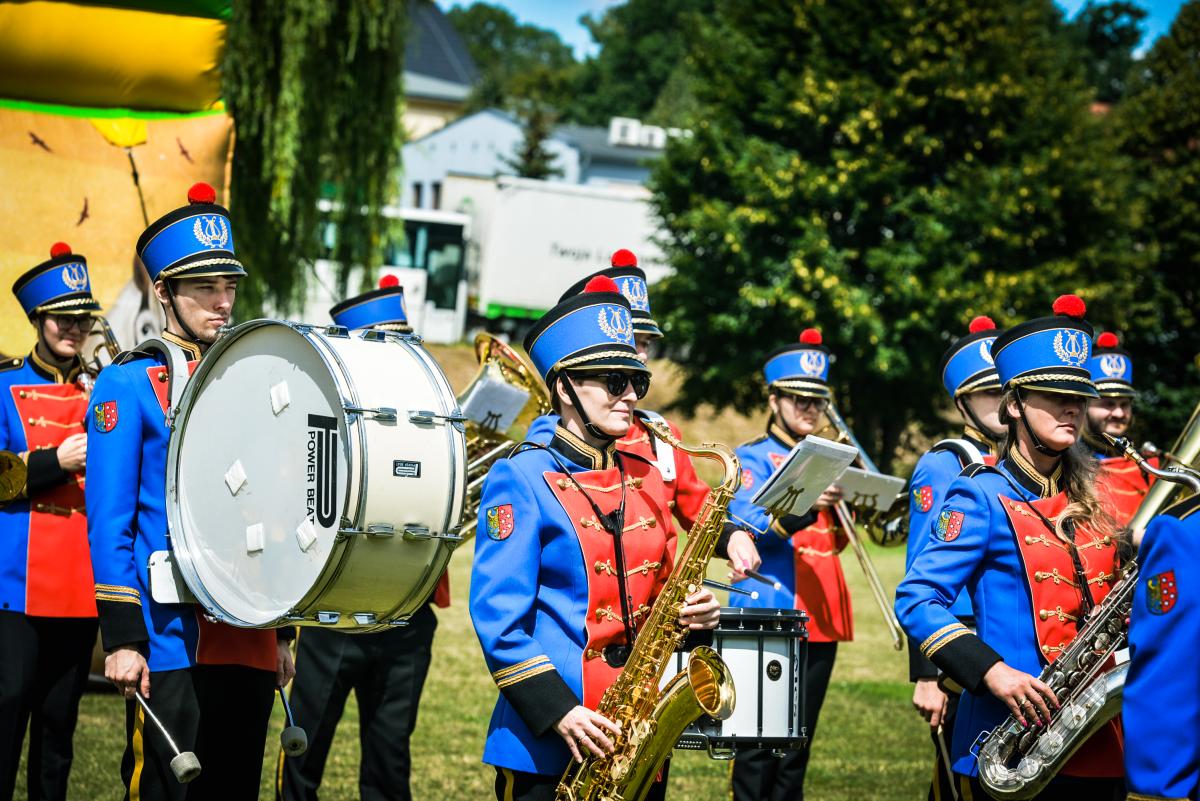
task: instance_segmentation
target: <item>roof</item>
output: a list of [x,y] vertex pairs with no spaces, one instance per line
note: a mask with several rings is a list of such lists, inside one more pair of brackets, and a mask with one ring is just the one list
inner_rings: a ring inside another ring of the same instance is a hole
[[570,125],[559,125],[554,130],[554,137],[576,148],[584,157],[592,162],[598,162],[639,165],[648,160],[661,158],[663,151],[658,149],[609,144],[609,129],[601,127]]
[[409,23],[410,27],[405,55],[405,73],[425,77],[441,83],[430,83],[430,87],[454,84],[469,88],[478,79],[478,71],[463,41],[446,16],[430,0],[419,0],[410,4]]

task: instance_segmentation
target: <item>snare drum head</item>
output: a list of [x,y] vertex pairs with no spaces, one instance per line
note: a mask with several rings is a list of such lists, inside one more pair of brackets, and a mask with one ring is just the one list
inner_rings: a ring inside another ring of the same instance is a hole
[[204,360],[189,384],[177,415],[168,461],[168,496],[172,546],[189,586],[209,611],[238,625],[261,626],[278,621],[314,587],[333,551],[349,487],[347,425],[335,373],[320,352],[299,329],[287,323],[264,321],[239,328]]

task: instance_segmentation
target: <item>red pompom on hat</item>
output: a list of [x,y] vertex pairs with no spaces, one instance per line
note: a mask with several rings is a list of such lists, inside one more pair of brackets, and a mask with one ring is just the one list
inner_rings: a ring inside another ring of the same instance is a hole
[[394,287],[400,284],[399,278],[393,274],[386,274],[379,279],[378,286],[381,289]]
[[636,267],[638,263],[636,255],[632,251],[622,248],[613,253],[611,259],[611,267]]
[[53,244],[50,249],[50,255],[52,259],[71,254],[72,250],[70,245],[60,241]]
[[619,289],[616,283],[609,277],[602,275],[598,275],[589,280],[584,289],[584,293],[605,292],[619,293]]
[[1065,316],[1077,319],[1082,319],[1086,313],[1086,305],[1082,299],[1075,295],[1067,294],[1058,297],[1053,303],[1052,310],[1055,315]]
[[1119,339],[1113,332],[1102,332],[1097,338],[1095,344],[1097,348],[1102,348],[1111,349],[1119,346]]
[[822,344],[823,339],[820,331],[815,328],[808,328],[801,333],[799,341],[804,344],[817,345]]
[[972,319],[969,324],[969,333],[977,333],[983,331],[995,330],[997,327],[994,321],[989,316],[980,315]]
[[190,204],[213,204],[216,200],[216,191],[212,186],[204,182],[198,182],[191,187],[188,192],[188,200]]

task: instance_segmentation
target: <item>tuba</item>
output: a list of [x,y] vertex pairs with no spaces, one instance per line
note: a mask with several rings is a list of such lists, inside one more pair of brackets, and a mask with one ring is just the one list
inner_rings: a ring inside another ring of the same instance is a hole
[[694,649],[686,667],[659,692],[659,683],[687,631],[678,625],[678,613],[686,596],[700,586],[727,515],[727,509],[739,483],[740,465],[737,456],[726,446],[709,443],[695,449],[679,442],[665,425],[652,420],[644,422],[654,436],[687,453],[719,461],[723,467],[723,480],[706,498],[673,569],[651,609],[643,629],[637,636],[627,663],[600,701],[597,711],[619,724],[621,731],[614,739],[615,751],[602,758],[592,756],[568,767],[556,791],[556,801],[642,801],[683,730],[703,714],[719,720],[727,719],[732,713],[736,699],[733,678],[718,652],[703,645]]
[[[1120,712],[1128,663],[1106,670],[1109,659],[1128,644],[1128,620],[1138,576],[1136,559],[1123,566],[1118,583],[1089,617],[1082,629],[1055,661],[1043,670],[1039,679],[1050,686],[1060,702],[1060,709],[1052,711],[1050,723],[1044,730],[1026,729],[1011,715],[983,741],[978,754],[980,779],[992,796],[999,799],[1028,799],[1038,795],[1089,737]],[[1200,472],[1182,467],[1163,469],[1152,467],[1127,439],[1104,436],[1127,457],[1159,479],[1140,505],[1129,525],[1138,540],[1148,522],[1166,506],[1180,485],[1200,494]],[[1200,450],[1199,405],[1173,450],[1183,462],[1193,461]]]
[[[471,408],[470,399],[489,385],[506,388],[509,396],[519,399],[522,392],[526,399],[510,425],[527,427],[536,417],[551,412],[550,396],[531,364],[517,350],[490,334],[480,332],[474,343],[479,369],[472,381],[457,398],[465,413]],[[466,539],[474,535],[483,482],[492,465],[500,459],[507,457],[518,443],[508,435],[508,430],[498,430],[497,416],[484,414],[477,421],[469,414],[466,422],[467,466],[467,483],[461,535]]]
[[[879,609],[896,650],[903,650],[904,634],[878,573],[858,536],[855,519],[847,502],[843,500],[834,507],[834,515],[837,523],[847,538],[866,579],[873,598]],[[864,526],[874,541],[884,545],[898,544],[904,542],[907,532],[903,524],[907,514],[907,498],[901,494],[882,514],[877,510],[865,510]],[[816,432],[819,436],[829,427],[837,433],[833,440],[855,446],[859,455],[857,460],[862,469],[872,472],[880,472],[867,455],[831,401],[825,412],[826,426]],[[905,533],[883,536],[887,526],[901,530]],[[899,507],[900,513],[894,512]],[[867,522],[874,519],[875,523]]]

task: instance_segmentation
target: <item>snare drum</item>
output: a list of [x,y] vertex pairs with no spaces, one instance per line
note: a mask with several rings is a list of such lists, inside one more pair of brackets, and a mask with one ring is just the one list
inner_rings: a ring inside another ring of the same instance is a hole
[[[719,653],[733,676],[738,699],[732,715],[722,722],[704,716],[686,729],[675,748],[690,750],[707,750],[714,759],[732,759],[740,749],[753,748],[780,751],[798,750],[807,746],[808,736],[804,726],[804,678],[808,639],[805,612],[792,609],[727,608],[721,608],[719,625],[715,631],[713,648]],[[686,665],[687,653],[675,654],[675,670],[666,672],[673,675]]]
[[260,319],[238,326],[212,346],[187,385],[174,416],[167,463],[168,514],[173,558],[189,589],[212,617],[236,626],[266,628],[288,625],[320,625],[367,632],[402,622],[428,600],[457,543],[465,492],[465,436],[454,393],[440,368],[415,337],[392,332],[321,327]]

